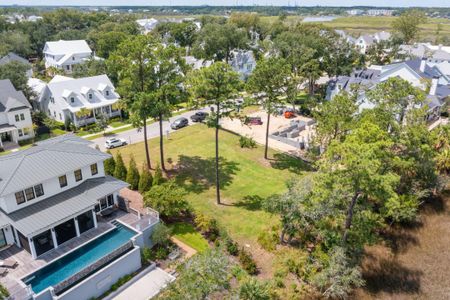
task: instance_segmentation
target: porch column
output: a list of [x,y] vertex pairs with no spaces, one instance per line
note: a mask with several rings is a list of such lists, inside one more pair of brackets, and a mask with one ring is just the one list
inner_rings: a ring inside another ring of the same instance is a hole
[[75,224],[76,236],[78,237],[80,236],[80,232],[79,227],[78,219],[76,216],[74,219]]
[[94,223],[94,227],[97,228],[98,226],[97,221],[96,214],[94,210],[90,211],[92,212]]
[[32,238],[28,238],[28,240],[30,247],[31,252],[33,259],[36,259],[37,257],[36,251],[35,249],[34,242]]
[[13,235],[14,233],[16,243],[18,247],[21,247],[21,243],[19,238],[18,233],[15,227],[13,227]]
[[58,248],[58,244],[55,231],[53,227],[51,230],[51,232],[52,238],[55,250],[56,249]]
[[111,119],[113,113],[112,106],[111,104],[109,107],[109,113]]

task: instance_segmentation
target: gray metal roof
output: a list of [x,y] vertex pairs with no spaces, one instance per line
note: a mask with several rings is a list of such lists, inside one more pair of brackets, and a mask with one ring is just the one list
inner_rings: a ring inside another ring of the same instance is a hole
[[0,65],[7,64],[13,61],[15,61],[28,65],[31,69],[31,65],[29,61],[25,59],[14,53],[11,52],[4,56],[5,57],[0,58]]
[[78,169],[104,160],[111,156],[89,146],[93,143],[72,134],[68,134],[37,143],[36,146],[11,154],[0,157],[0,196],[7,195],[19,191],[23,189]]
[[92,208],[97,204],[97,200],[105,196],[130,185],[129,184],[109,176],[99,178],[89,179],[78,186],[64,192],[31,205],[14,212],[8,215],[0,210],[0,226],[1,220],[6,218],[10,223],[14,227],[26,236],[31,236],[47,228],[57,225],[63,221],[77,215],[90,208]]
[[20,107],[26,107],[31,108],[31,106],[21,91],[17,91],[9,79],[0,80],[0,112],[8,111]]

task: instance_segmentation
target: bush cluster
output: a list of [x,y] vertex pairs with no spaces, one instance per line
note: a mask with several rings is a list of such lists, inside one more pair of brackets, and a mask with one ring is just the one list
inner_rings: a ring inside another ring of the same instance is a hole
[[240,252],[239,250],[239,255],[238,257],[241,264],[244,270],[246,270],[250,275],[254,275],[258,273],[257,265],[256,264],[250,253],[249,253],[243,248],[241,248]]
[[241,136],[239,139],[239,143],[241,148],[254,148],[256,147],[256,143],[253,138],[244,136]]

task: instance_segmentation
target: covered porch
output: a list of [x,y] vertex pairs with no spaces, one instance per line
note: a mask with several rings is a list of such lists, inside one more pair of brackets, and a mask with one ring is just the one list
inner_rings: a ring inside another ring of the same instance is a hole
[[18,144],[18,130],[16,126],[7,124],[2,124],[4,125],[0,125],[0,149],[2,149],[5,151],[14,149]]
[[89,108],[90,114],[85,116],[77,116],[77,112],[70,112],[70,116],[75,126],[79,127],[80,126],[85,126],[96,122],[97,121],[97,117],[102,114],[109,118],[117,117],[121,115],[121,111],[120,109],[116,109],[114,108],[114,104],[110,104],[112,105],[108,105],[94,108]]

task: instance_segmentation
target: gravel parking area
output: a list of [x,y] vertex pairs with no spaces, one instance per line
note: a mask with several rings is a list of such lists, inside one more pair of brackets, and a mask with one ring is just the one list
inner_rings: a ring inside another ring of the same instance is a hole
[[[223,128],[237,133],[241,135],[251,137],[258,143],[265,144],[265,139],[267,115],[264,111],[260,111],[247,115],[250,117],[261,117],[263,124],[261,125],[245,125],[238,119],[224,119],[221,124]],[[270,123],[270,133],[281,130],[289,126],[289,125],[292,120],[309,121],[312,119],[302,116],[296,116],[295,118],[287,119],[283,116],[271,116]],[[276,140],[269,138],[269,147],[284,152],[295,155],[299,155],[300,153],[298,149],[292,146]],[[299,137],[294,139],[301,141],[303,136],[304,140],[315,132],[309,128],[308,129],[301,131]]]

